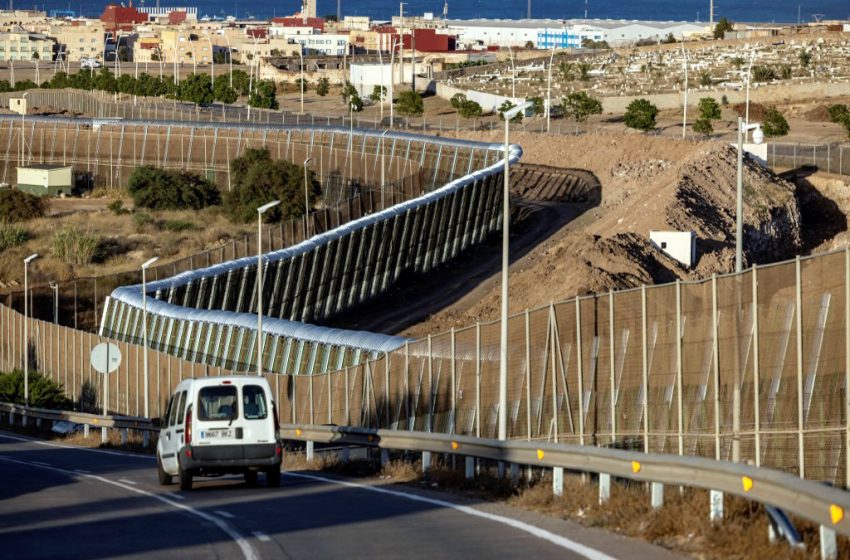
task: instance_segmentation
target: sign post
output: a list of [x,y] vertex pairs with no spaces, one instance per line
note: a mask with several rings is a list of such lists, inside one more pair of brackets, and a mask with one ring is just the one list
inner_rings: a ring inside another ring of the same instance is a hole
[[[118,347],[111,343],[100,343],[93,348],[91,352],[90,359],[91,366],[97,371],[103,374],[103,414],[105,418],[108,414],[108,374],[116,371],[120,365],[122,356]],[[101,430],[102,439],[102,443],[107,443],[107,429],[104,425]]]

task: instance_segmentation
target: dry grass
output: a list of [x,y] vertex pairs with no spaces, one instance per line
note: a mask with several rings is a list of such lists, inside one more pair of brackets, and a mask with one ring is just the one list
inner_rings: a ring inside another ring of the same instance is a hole
[[[147,212],[153,217],[150,223],[139,225],[135,214],[117,215],[105,208],[101,210],[72,212],[33,220],[22,224],[29,239],[24,243],[0,253],[0,287],[21,285],[23,273],[21,261],[27,254],[38,253],[43,256],[30,268],[31,282],[38,284],[53,281],[65,281],[73,278],[107,274],[138,269],[139,265],[154,254],[165,260],[180,258],[219,246],[235,238],[240,239],[254,230],[251,226],[231,224],[216,207],[197,212],[187,211]],[[90,232],[101,237],[101,254],[91,264],[71,265],[52,253],[51,248],[55,232],[70,229]],[[180,223],[180,228],[166,226]]]

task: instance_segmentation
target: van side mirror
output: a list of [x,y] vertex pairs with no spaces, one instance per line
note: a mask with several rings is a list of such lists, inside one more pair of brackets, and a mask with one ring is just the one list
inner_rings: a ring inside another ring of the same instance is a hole
[[157,417],[151,419],[151,423],[152,427],[157,428],[161,428],[162,426],[162,419]]

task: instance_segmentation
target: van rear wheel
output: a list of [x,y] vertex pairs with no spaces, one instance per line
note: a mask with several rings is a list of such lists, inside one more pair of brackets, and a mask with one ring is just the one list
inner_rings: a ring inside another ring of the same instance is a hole
[[256,486],[258,479],[258,472],[255,470],[247,470],[244,474],[244,480],[248,486]]
[[160,485],[169,485],[173,484],[173,476],[164,471],[160,457],[157,454],[157,461],[158,481]]
[[179,468],[179,486],[182,491],[189,491],[192,489],[193,481],[193,476],[191,471],[184,470],[181,465]]
[[270,467],[270,468],[266,470],[266,483],[269,488],[275,488],[280,486],[281,480],[281,473],[280,466]]

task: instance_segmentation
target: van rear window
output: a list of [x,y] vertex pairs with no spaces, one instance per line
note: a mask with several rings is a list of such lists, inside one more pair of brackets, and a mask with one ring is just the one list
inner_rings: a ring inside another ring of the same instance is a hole
[[229,420],[232,418],[238,418],[238,406],[237,387],[230,385],[226,386],[217,386],[203,387],[199,392],[198,405],[198,418],[202,421]]
[[265,392],[262,387],[254,385],[246,385],[243,389],[243,393],[244,413],[245,419],[265,419],[268,414],[268,409],[265,396]]

